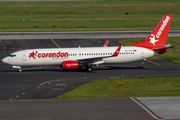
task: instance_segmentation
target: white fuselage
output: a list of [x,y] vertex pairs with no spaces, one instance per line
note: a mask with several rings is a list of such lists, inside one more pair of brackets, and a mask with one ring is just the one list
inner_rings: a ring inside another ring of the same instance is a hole
[[97,61],[93,64],[112,63],[123,63],[137,61],[139,60],[148,58],[153,57],[157,55],[154,51],[145,48],[137,47],[133,47],[127,46],[129,47],[122,47],[118,56],[112,57],[110,57],[108,56],[112,56],[118,47],[94,47],[88,48],[90,47],[84,48],[61,48],[33,49],[18,51],[13,53],[9,56],[3,59],[2,61],[8,64],[15,66],[36,66],[55,65],[61,65],[63,61],[69,61],[69,60],[73,61],[77,61],[87,59],[94,59],[102,57],[106,57],[101,59],[99,63]]

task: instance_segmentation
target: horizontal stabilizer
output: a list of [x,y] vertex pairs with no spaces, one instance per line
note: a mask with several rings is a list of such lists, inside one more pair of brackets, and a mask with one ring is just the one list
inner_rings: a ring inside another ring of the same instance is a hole
[[176,47],[174,46],[170,46],[172,47],[166,47],[154,49],[154,51],[167,49]]
[[159,54],[161,54],[166,53],[169,48],[174,48],[176,46],[172,46],[170,47],[171,44],[167,44],[165,47],[157,48],[154,49],[155,52]]
[[171,46],[171,44],[167,44],[164,46],[169,47]]

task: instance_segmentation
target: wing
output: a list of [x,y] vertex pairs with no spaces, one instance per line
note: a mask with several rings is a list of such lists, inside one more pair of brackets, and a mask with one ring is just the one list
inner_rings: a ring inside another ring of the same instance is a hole
[[76,60],[81,64],[85,65],[89,64],[87,65],[96,65],[104,63],[105,62],[101,60],[104,58],[117,57],[119,54],[120,50],[122,46],[121,44],[114,53],[113,55],[98,57],[89,58],[83,59],[84,58]]

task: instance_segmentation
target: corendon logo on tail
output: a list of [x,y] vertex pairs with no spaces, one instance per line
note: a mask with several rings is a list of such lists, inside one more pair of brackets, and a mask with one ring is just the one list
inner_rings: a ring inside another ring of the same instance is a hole
[[62,58],[63,59],[68,58],[68,52],[63,53],[65,52],[60,52],[60,51],[56,53],[38,53],[38,51],[33,52],[35,51],[31,52],[33,53],[29,53],[29,58],[33,57],[32,58],[34,59],[39,58],[54,58],[52,59],[57,58]]
[[158,39],[158,37],[159,39],[161,35],[165,28],[167,24],[170,19],[170,18],[168,15],[165,20],[164,19],[163,23],[160,28],[156,35],[151,34],[152,37],[150,39],[150,43],[152,43],[154,45],[156,45],[154,44],[160,40],[156,40],[155,37]]
[[162,35],[161,34],[163,31],[167,24],[170,19],[170,17],[168,15],[165,20],[164,19],[163,23],[160,28],[157,34],[156,35],[157,39],[158,38]]
[[160,40],[155,40],[155,35],[151,34],[152,38],[150,38],[150,44],[151,42],[154,46],[156,41],[157,42]]

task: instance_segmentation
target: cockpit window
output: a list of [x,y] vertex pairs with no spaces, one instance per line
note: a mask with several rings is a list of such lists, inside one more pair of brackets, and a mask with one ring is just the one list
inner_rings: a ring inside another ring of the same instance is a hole
[[16,55],[8,55],[11,57],[16,57]]

